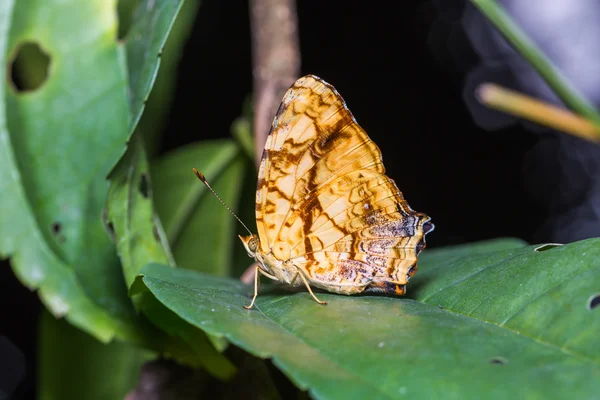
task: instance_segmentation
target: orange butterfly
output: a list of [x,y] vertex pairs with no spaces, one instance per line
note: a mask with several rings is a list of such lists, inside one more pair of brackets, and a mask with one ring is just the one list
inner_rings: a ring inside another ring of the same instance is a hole
[[[364,292],[380,292],[399,295],[405,294],[405,285],[417,270],[417,256],[425,246],[425,235],[435,228],[427,215],[412,210],[395,184],[385,173],[380,150],[356,121],[340,95],[332,86],[316,76],[308,75],[297,80],[286,93],[276,115],[266,142],[259,170],[256,197],[256,218],[258,235],[240,236],[249,256],[256,260],[254,297],[248,309],[252,308],[258,293],[259,274],[295,286],[305,285],[313,298],[323,304],[312,292],[311,286],[342,294],[354,294]],[[194,169],[199,178],[210,188],[203,176]]]

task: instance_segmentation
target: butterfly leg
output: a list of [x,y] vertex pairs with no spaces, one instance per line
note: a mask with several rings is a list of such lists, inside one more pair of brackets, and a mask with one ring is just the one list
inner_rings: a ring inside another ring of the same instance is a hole
[[297,278],[300,273],[298,271],[291,280],[289,284],[290,286],[294,286],[294,284]]
[[254,287],[254,294],[250,305],[246,306],[243,307],[250,310],[253,306],[258,293],[259,279],[259,274],[262,274],[269,278],[273,280],[277,280],[278,279],[274,276],[266,272],[257,264],[255,268]]
[[309,284],[304,276],[301,272],[297,272],[299,273],[294,277],[294,281],[296,279],[297,275],[299,275],[303,281],[313,299],[318,303],[324,305],[328,302],[319,300],[314,294]]

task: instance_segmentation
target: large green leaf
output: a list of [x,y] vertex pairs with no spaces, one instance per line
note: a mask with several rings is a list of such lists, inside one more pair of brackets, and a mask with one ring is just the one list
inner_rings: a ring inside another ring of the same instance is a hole
[[[110,174],[111,186],[108,203],[108,219],[112,227],[128,285],[144,264],[151,261],[175,264],[171,257],[168,243],[160,243],[164,235],[160,221],[154,214],[152,200],[153,193],[158,199],[159,205],[166,205],[161,199],[167,199],[166,210],[175,212],[183,200],[176,195],[192,186],[196,189],[198,184],[191,173],[191,167],[187,170],[188,174],[182,176],[179,152],[158,161],[159,167],[150,174],[147,170],[147,161],[139,140],[140,133],[147,134],[144,129],[158,129],[162,112],[155,111],[143,119],[126,155]],[[214,351],[203,332],[175,317],[159,303],[142,295],[133,297],[137,305],[148,318],[176,341],[169,340],[163,350],[183,362],[202,365],[214,375],[224,378],[230,377],[234,370],[224,357]],[[141,15],[149,10],[151,15],[156,9],[153,2],[142,2],[138,6],[134,20],[139,22],[137,28],[130,30],[126,38],[128,64],[137,64],[141,58],[147,64],[157,67],[164,42],[151,39],[148,43],[140,45],[140,39],[149,36],[146,31],[153,33],[167,27],[167,15],[176,16],[178,8],[174,2],[171,7],[160,6],[162,16]],[[131,92],[139,94],[132,97],[133,115],[141,111],[146,100],[138,95],[145,92],[146,84],[154,79],[152,68],[148,67],[130,75]],[[215,174],[223,175],[223,182],[229,182],[228,188],[239,179],[241,169],[236,147],[232,143],[229,149],[231,157],[224,156],[225,165],[217,163]],[[176,54],[191,23],[190,15],[200,3],[196,0],[186,7],[187,15],[180,17],[176,34],[178,41],[170,40],[170,51]],[[180,235],[172,232],[190,225],[188,220],[179,221],[175,218],[167,220],[166,226],[170,231],[176,255],[184,254],[193,257],[195,253],[188,254],[185,247],[175,241]],[[210,248],[212,254],[220,255],[215,261],[215,268],[227,270],[228,258],[227,241],[217,242],[216,247]],[[153,91],[156,103],[164,103],[165,92],[169,92],[168,77],[163,79],[158,92]],[[206,158],[201,150],[199,154],[183,152],[194,156],[194,164],[199,167],[206,165]],[[174,173],[180,178],[161,185],[162,177]],[[217,348],[222,349],[226,346],[226,341],[212,338]],[[232,191],[226,190],[226,197],[236,197],[235,186]],[[173,66],[177,57],[173,56],[168,65]],[[158,183],[152,191],[151,176],[153,181]],[[179,255],[179,264],[186,259]],[[187,204],[196,209],[198,204]]]
[[[235,219],[222,204],[208,192],[207,188],[197,180],[191,169],[197,167],[213,182],[214,188],[226,203],[236,210],[236,201],[243,186],[244,168],[250,163],[243,156],[237,143],[231,140],[218,140],[214,141],[204,141],[175,150],[152,163],[151,173],[155,188],[154,192],[157,211],[164,223],[168,239],[178,266],[185,268],[194,269],[220,276],[231,275],[236,252],[232,251],[238,240],[234,234]],[[227,347],[227,340],[209,335],[214,346],[221,351]]]
[[[106,224],[114,240],[122,263],[124,276],[127,286],[131,285],[143,266],[150,262],[160,262],[175,266],[160,220],[154,211],[152,199],[153,193],[149,166],[139,134],[134,134],[126,153],[109,175],[110,185],[107,200]],[[228,360],[214,349],[204,332],[182,320],[145,292],[134,296],[134,301],[138,309],[156,326],[166,333],[166,336],[155,337],[153,349],[176,358],[183,363],[196,367],[202,366],[213,375],[225,379],[231,377],[235,370]]]
[[143,266],[151,261],[176,266],[172,255],[160,220],[154,211],[153,202],[153,193],[148,161],[139,135],[135,134],[130,141],[128,150],[108,176],[110,184],[107,197],[106,214],[106,222],[108,231],[113,237],[121,262],[126,285],[130,287]]
[[193,271],[148,265],[138,279],[158,300],[185,320],[215,335],[223,335],[239,346],[260,357],[270,357],[298,386],[309,389],[314,397],[324,399],[361,398],[503,398],[595,398],[600,389],[600,314],[587,304],[600,286],[600,239],[591,239],[539,252],[519,241],[491,242],[465,247],[425,252],[419,270],[408,287],[414,298],[397,298],[377,296],[348,296],[320,293],[320,298],[329,302],[326,306],[317,305],[306,292],[292,294],[264,284],[254,310],[248,311],[241,307],[248,303],[252,289],[234,280],[215,277]]
[[233,140],[213,140],[200,142],[175,150],[152,163],[151,173],[155,189],[154,191],[157,210],[162,220],[177,263],[181,267],[199,270],[222,276],[228,276],[232,269],[232,252],[234,244],[238,244],[239,240],[234,234],[236,220],[219,201],[210,194],[205,186],[195,177],[192,168],[196,168],[203,172],[221,198],[235,210],[240,191],[243,185],[244,169],[246,161],[240,152],[239,146]]
[[435,263],[429,261],[427,257],[423,258],[421,275],[412,296],[419,301],[433,305],[440,305],[450,311],[492,324],[568,355],[572,360],[587,361],[597,369],[588,371],[599,375],[600,367],[600,317],[598,313],[590,314],[587,305],[588,299],[599,291],[600,285],[600,239],[591,239],[559,247],[548,246],[544,252],[536,246],[457,258]]
[[[4,78],[6,61],[14,58],[21,45],[34,41],[50,58],[48,80],[36,91],[19,93],[13,88],[7,88],[5,79],[0,79],[0,153],[0,216],[0,249],[4,257],[9,256],[16,275],[28,288],[37,289],[46,306],[57,316],[65,315],[70,322],[105,341],[116,335],[138,341],[140,334],[131,305],[128,300],[116,256],[99,220],[107,187],[104,177],[122,152],[129,132],[129,113],[126,78],[115,39],[116,25],[114,2],[99,0],[66,4],[59,0],[47,1],[21,0],[10,9],[11,2],[1,2],[3,20],[0,26],[11,31],[0,38],[3,43],[0,64]],[[19,67],[28,68],[25,61]]]
[[[128,299],[115,252],[103,230],[99,218],[107,190],[106,174],[124,151],[126,141],[142,112],[144,99],[148,96],[159,64],[158,57],[182,1],[156,0],[140,2],[134,17],[130,38],[122,46],[117,43],[116,1],[97,0],[66,4],[62,1],[23,0],[19,2],[6,1],[0,4],[0,26],[4,31],[0,39],[0,65],[2,76],[6,76],[6,67],[24,43],[34,42],[50,57],[50,66],[47,81],[36,91],[19,93],[13,88],[7,89],[5,78],[0,81],[0,188],[3,194],[0,204],[0,254],[11,258],[15,273],[24,284],[33,289],[39,289],[40,298],[56,316],[65,315],[70,322],[107,342],[115,335],[139,342],[144,334]],[[39,66],[21,58],[19,63],[12,66],[20,75],[39,74]]]

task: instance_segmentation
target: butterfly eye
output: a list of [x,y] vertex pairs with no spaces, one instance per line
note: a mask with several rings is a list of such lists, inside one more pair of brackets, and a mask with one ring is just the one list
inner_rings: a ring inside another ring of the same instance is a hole
[[258,240],[254,238],[250,240],[248,244],[248,247],[251,252],[256,252],[258,248]]

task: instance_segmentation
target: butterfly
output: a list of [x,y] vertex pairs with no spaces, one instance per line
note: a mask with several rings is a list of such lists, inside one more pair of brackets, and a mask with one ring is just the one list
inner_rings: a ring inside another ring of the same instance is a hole
[[[356,121],[341,96],[333,86],[316,76],[308,75],[297,80],[286,92],[274,119],[266,141],[259,169],[255,205],[258,234],[239,236],[249,256],[256,261],[253,298],[247,309],[252,308],[257,297],[260,275],[294,286],[305,286],[316,303],[327,304],[315,296],[310,286],[336,293],[349,295],[365,292],[375,292],[398,295],[405,295],[407,282],[417,272],[417,257],[426,244],[424,236],[435,228],[427,215],[412,210],[392,179],[386,175],[380,150]],[[197,176],[211,189],[203,175],[194,169]]]

